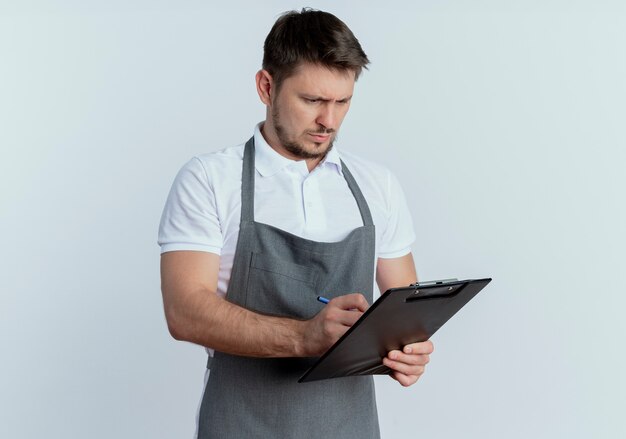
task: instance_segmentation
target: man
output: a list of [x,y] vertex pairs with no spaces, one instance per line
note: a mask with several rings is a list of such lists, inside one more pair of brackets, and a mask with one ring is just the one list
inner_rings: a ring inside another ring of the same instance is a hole
[[[352,377],[298,384],[297,378],[356,322],[372,301],[374,275],[381,291],[417,282],[410,246],[415,236],[406,204],[396,179],[386,169],[339,150],[332,145],[349,107],[356,79],[369,62],[357,39],[343,22],[329,13],[311,10],[286,13],[277,20],[265,41],[263,67],[256,75],[257,92],[266,109],[266,120],[257,126],[253,136],[246,144],[193,158],[178,174],[165,207],[160,228],[162,287],[167,323],[174,338],[207,346],[209,353],[208,377],[198,417],[198,438],[303,438],[314,437],[359,438],[380,437],[372,376]],[[405,346],[403,351],[391,351],[383,361],[394,379],[405,387],[414,384],[423,373],[433,347],[429,341]],[[318,294],[332,298],[326,306],[315,300]]]

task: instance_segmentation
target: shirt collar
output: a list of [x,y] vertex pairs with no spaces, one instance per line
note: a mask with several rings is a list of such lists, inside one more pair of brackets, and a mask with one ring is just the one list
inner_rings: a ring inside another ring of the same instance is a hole
[[320,165],[328,164],[333,165],[338,173],[343,176],[342,170],[341,157],[336,145],[333,145],[333,147],[328,153],[325,158]]
[[[256,125],[254,133],[255,151],[255,169],[264,177],[272,176],[285,168],[299,162],[286,158],[273,149],[265,140],[261,132],[261,128],[263,121]],[[340,175],[342,175],[340,154],[335,145],[319,165],[317,167],[329,165],[333,166]]]

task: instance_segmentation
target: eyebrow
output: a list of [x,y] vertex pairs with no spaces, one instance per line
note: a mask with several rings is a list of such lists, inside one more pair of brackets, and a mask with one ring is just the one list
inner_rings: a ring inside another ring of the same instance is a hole
[[[304,94],[301,94],[300,97],[303,98],[313,100],[318,100],[324,102],[330,102],[331,100],[332,99],[322,97],[320,96]],[[340,102],[346,102],[352,99],[352,95],[351,95],[344,98],[335,100],[335,101]]]

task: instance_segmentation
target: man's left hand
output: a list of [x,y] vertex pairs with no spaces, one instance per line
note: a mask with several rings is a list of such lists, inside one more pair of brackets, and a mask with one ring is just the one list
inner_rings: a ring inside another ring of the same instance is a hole
[[424,372],[426,364],[430,361],[430,355],[434,349],[433,343],[429,340],[424,342],[410,344],[405,346],[402,351],[398,350],[390,351],[387,356],[383,360],[384,365],[392,369],[390,376],[401,384],[402,386],[407,387],[413,385],[420,377]]

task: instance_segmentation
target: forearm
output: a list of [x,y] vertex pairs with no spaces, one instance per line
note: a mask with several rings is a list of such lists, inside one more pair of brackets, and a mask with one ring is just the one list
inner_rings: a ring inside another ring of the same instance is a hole
[[161,258],[161,274],[163,298],[166,317],[170,332],[174,338],[191,342],[233,355],[261,357],[304,357],[321,355],[350,328],[368,307],[366,299],[360,294],[350,294],[333,299],[314,317],[306,321],[258,314],[229,302],[222,298],[216,293],[219,264],[219,256],[211,253],[188,251],[165,252]]
[[251,311],[224,300],[214,292],[206,290],[178,294],[178,300],[166,307],[166,315],[170,331],[175,338],[199,344],[223,352],[236,355],[258,357],[289,357],[308,356],[305,338],[307,322],[293,319],[262,315]]

